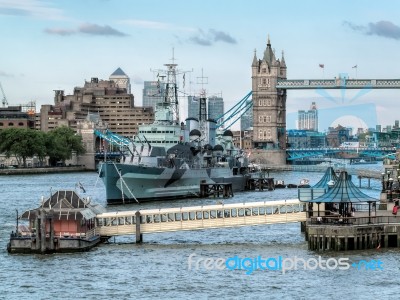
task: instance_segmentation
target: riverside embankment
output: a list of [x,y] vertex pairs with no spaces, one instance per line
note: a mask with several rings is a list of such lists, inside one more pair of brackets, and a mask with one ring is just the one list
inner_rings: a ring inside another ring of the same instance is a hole
[[88,172],[90,171],[85,168],[85,166],[68,166],[64,167],[57,167],[35,168],[12,168],[14,169],[8,168],[0,169],[0,176],[3,175],[20,175],[41,174],[61,173],[76,172]]

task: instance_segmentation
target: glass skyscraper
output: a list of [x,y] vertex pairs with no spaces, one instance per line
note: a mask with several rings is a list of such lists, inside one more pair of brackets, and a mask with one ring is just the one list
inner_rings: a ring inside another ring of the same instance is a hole
[[159,81],[145,81],[144,83],[143,96],[143,107],[151,107],[156,108],[156,104],[164,101],[165,89],[164,83]]
[[190,118],[194,118],[199,119],[199,113],[200,109],[199,105],[200,105],[199,97],[193,96],[188,96],[188,113],[187,117]]
[[223,118],[219,118],[224,114],[224,105],[223,98],[221,97],[213,96],[208,98],[208,119],[212,119],[218,121],[217,123],[220,124],[223,120]]

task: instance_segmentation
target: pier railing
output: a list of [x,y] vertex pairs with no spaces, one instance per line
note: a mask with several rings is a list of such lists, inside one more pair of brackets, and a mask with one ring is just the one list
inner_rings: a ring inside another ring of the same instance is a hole
[[139,233],[166,232],[185,230],[197,230],[211,228],[217,228],[243,226],[281,223],[298,222],[306,221],[306,205],[297,199],[287,200],[256,202],[186,207],[143,210],[138,211],[110,212],[97,215],[96,220],[96,232],[102,236],[130,235]]
[[[326,172],[327,166],[312,165],[260,165],[263,171],[267,172],[276,171],[286,171],[307,172],[322,172],[320,173]],[[353,175],[360,176],[366,178],[381,179],[381,172],[377,171],[355,169],[343,167],[335,168],[335,170],[338,172],[345,170],[348,174]]]
[[355,226],[368,225],[375,224],[373,225],[386,224],[400,224],[400,216],[386,216],[354,217],[350,217],[330,216],[316,217],[312,217],[307,221],[307,225],[341,225],[346,226],[351,225]]

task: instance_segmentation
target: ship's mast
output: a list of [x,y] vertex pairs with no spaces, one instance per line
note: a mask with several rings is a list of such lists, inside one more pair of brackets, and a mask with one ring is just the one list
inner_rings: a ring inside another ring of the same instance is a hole
[[165,88],[165,97],[164,102],[170,103],[173,115],[173,121],[175,124],[179,124],[179,112],[178,91],[176,85],[176,68],[177,64],[164,64],[167,68],[167,82]]
[[209,137],[207,125],[207,104],[206,91],[203,86],[203,85],[208,83],[208,77],[204,77],[203,72],[203,68],[202,71],[201,77],[197,77],[197,83],[201,84],[201,89],[199,103],[199,128],[202,135],[204,141],[208,141]]
[[173,121],[175,124],[179,124],[179,105],[177,91],[176,74],[176,70],[177,64],[174,63],[174,55],[173,53],[172,62],[173,63],[167,64],[164,65],[167,67],[167,78],[164,102],[169,103],[172,110],[173,116]]
[[[177,75],[183,74],[183,87],[185,84],[185,74],[193,71],[181,71],[177,69],[178,64],[175,63],[174,50],[172,48],[172,60],[171,58],[172,63],[168,63],[163,65],[168,69],[158,70],[151,70],[157,73],[157,78],[166,78],[163,103],[165,108],[167,106],[170,111],[172,115],[169,120],[174,124],[180,124],[179,105],[178,96]],[[166,75],[159,75],[164,74]]]

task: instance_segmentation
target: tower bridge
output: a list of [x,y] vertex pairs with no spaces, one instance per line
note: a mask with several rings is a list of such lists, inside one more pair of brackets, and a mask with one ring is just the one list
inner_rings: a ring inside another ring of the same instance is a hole
[[[322,89],[400,89],[400,79],[350,79],[345,76],[341,75],[332,79],[301,79],[291,80],[287,79],[287,68],[283,51],[280,59],[275,57],[275,51],[272,49],[270,40],[268,36],[267,44],[262,57],[258,58],[255,50],[251,67],[252,69],[252,85],[253,121],[253,141],[251,157],[252,160],[261,161],[266,164],[275,165],[285,164],[288,156],[292,160],[296,155],[292,149],[286,149],[286,108],[287,90]],[[308,150],[308,155],[312,152]],[[383,151],[378,151],[381,155]],[[302,155],[306,155],[304,151]]]

